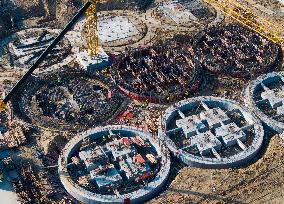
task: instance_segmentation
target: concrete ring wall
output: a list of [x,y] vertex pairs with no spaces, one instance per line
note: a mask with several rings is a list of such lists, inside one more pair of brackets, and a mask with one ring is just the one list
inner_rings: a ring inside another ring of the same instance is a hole
[[[162,189],[166,183],[170,172],[170,157],[167,151],[168,150],[162,151],[161,147],[158,142],[152,138],[150,133],[144,132],[142,130],[131,127],[119,125],[115,125],[109,126],[95,128],[87,131],[71,139],[67,144],[60,155],[58,162],[58,171],[60,180],[66,191],[78,200],[84,203],[92,204],[103,203],[112,203],[116,204],[120,203],[124,203],[124,199],[130,198],[132,203],[142,203],[150,199],[154,196],[158,194]],[[83,139],[101,132],[107,132],[110,130],[120,130],[123,132],[131,132],[139,134],[143,138],[147,138],[156,149],[157,153],[161,156],[161,170],[157,173],[156,177],[153,181],[149,183],[147,187],[134,192],[117,196],[115,195],[103,195],[90,192],[79,186],[70,178],[67,168],[67,162],[72,153],[76,150]]]
[[[132,83],[125,80],[125,76],[123,73],[121,79],[118,77],[120,73],[121,67],[127,57],[135,55],[135,54],[151,48],[156,49],[160,45],[166,45],[164,46],[169,47],[173,46],[169,43],[176,42],[182,43],[180,42],[183,41],[177,38],[183,38],[187,39],[191,36],[185,35],[177,35],[176,37],[166,38],[165,40],[153,45],[141,48],[131,49],[127,55],[122,55],[118,56],[116,61],[113,65],[112,73],[112,79],[117,85],[121,93],[127,96],[133,100],[137,100],[143,102],[147,101],[154,103],[167,103],[171,102],[176,101],[185,95],[186,91],[192,95],[197,92],[202,81],[201,72],[202,68],[198,61],[192,58],[193,66],[190,65],[188,58],[191,58],[190,54],[186,53],[188,55],[182,54],[178,54],[173,57],[175,59],[179,57],[183,58],[187,63],[183,69],[187,72],[190,77],[186,77],[186,84],[188,85],[182,86],[177,84],[175,85],[180,87],[175,91],[171,90],[171,93],[167,92],[171,86],[165,84],[164,88],[167,93],[157,93],[155,90],[147,91],[144,89],[140,92],[136,90]],[[166,75],[167,78],[171,78],[172,76]],[[180,46],[180,50],[184,47]],[[140,73],[138,75],[142,76]],[[190,46],[190,43],[187,44]],[[123,69],[125,68],[123,65]],[[186,48],[188,47],[184,46]]]
[[[262,145],[264,136],[264,131],[260,121],[255,116],[249,109],[241,106],[235,102],[230,100],[217,97],[205,96],[199,96],[201,97],[192,98],[180,101],[173,105],[168,108],[162,116],[160,120],[160,126],[158,135],[160,139],[166,142],[167,146],[173,154],[186,164],[190,166],[198,167],[203,168],[229,168],[243,165],[256,156],[260,149]],[[175,144],[166,134],[166,126],[171,120],[173,116],[174,111],[178,108],[184,108],[190,104],[197,101],[209,101],[214,103],[216,102],[230,108],[237,109],[241,111],[246,121],[252,121],[254,125],[254,129],[256,133],[253,141],[251,145],[244,151],[239,154],[234,155],[226,158],[219,158],[221,159],[213,158],[199,157],[188,153],[183,150],[179,149]]]
[[[141,33],[135,37],[133,36],[123,40],[123,39],[107,42],[101,43],[102,47],[104,47],[104,49],[111,48],[129,46],[138,43],[148,35],[148,31],[149,29],[147,24],[141,16],[140,14],[129,10],[123,11],[125,10],[114,10],[107,13],[106,11],[102,11],[98,12],[98,21],[103,20],[108,18],[106,17],[119,16],[124,17],[131,18],[133,23],[142,27],[143,28],[142,30],[146,31],[145,33]],[[86,40],[84,36],[86,20],[84,16],[76,23],[75,27],[69,36],[67,37],[71,40],[69,41],[73,41],[77,44],[81,44],[82,42],[86,42]],[[77,38],[81,40],[79,42],[74,39]],[[129,41],[130,39],[134,41]]]
[[278,122],[280,121],[275,120],[264,113],[258,108],[253,98],[255,89],[262,81],[271,79],[275,77],[284,77],[284,73],[283,71],[281,72],[274,72],[266,74],[265,74],[261,76],[249,83],[249,84],[245,90],[244,93],[244,98],[246,106],[248,106],[266,125],[270,127],[274,130],[280,133],[282,133],[284,130],[284,123]]
[[[31,77],[25,88],[23,89],[21,94],[14,100],[15,105],[19,108],[20,112],[27,122],[35,124],[40,127],[44,129],[49,129],[61,131],[71,130],[79,132],[87,129],[88,128],[93,127],[96,123],[91,124],[76,123],[64,120],[65,119],[52,118],[52,120],[45,118],[41,110],[41,109],[33,98],[34,98],[36,92],[44,88],[53,82],[55,82],[59,77],[63,79],[64,78],[74,79],[82,77],[86,79],[90,80],[99,85],[109,90],[113,90],[114,86],[108,85],[103,81],[96,77],[86,72],[80,71],[71,71],[67,69],[62,69],[55,71],[51,71],[41,75]],[[112,95],[112,99],[117,99],[116,106],[112,106],[112,111],[101,111],[105,113],[95,117],[98,119],[100,125],[104,124],[108,121],[114,119],[121,111],[125,106],[125,98],[115,91]]]
[[[238,32],[236,28],[241,29],[241,31],[249,33],[252,35],[256,35],[251,30],[247,28],[240,24],[234,23],[230,23],[225,25],[210,26],[198,32],[194,37],[193,44],[193,48],[195,52],[197,58],[202,64],[203,68],[214,74],[214,75],[231,76],[238,78],[245,78],[249,79],[253,76],[258,76],[262,74],[266,73],[270,70],[274,70],[281,65],[283,57],[282,49],[279,45],[272,43],[267,44],[271,50],[265,53],[264,55],[269,62],[266,62],[266,60],[262,60],[265,62],[258,62],[256,59],[252,61],[251,60],[245,63],[244,68],[240,69],[241,68],[231,69],[230,66],[223,63],[219,60],[212,61],[204,51],[200,51],[200,43],[205,42],[203,38],[207,35],[211,36],[216,34],[210,34],[211,32],[216,31],[220,31],[233,30],[233,34]],[[222,38],[226,39],[227,37],[217,35],[213,37],[214,39],[218,37],[218,39]],[[235,62],[238,57],[237,52],[233,54]],[[254,44],[250,40],[248,44]],[[224,59],[228,60],[230,57],[225,57]],[[261,36],[256,39],[261,40]],[[262,46],[266,44],[262,42]],[[260,53],[259,51],[256,52]]]

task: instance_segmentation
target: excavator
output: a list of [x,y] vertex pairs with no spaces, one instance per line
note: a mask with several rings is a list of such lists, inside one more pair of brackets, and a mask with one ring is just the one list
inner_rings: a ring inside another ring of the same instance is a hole
[[[89,54],[92,56],[96,56],[99,51],[98,41],[97,24],[97,18],[96,9],[97,3],[101,0],[84,0],[84,5],[54,40],[47,48],[38,58],[32,66],[28,70],[23,76],[4,98],[0,103],[0,112],[5,110],[7,104],[11,99],[27,81],[35,69],[43,62],[46,57],[58,43],[62,40],[64,36],[76,23],[85,12],[86,14],[86,25],[88,48]],[[264,19],[257,16],[250,10],[241,5],[235,0],[203,0],[203,1],[224,13],[267,39],[277,44],[281,44],[283,42],[283,38],[281,36],[280,28]]]

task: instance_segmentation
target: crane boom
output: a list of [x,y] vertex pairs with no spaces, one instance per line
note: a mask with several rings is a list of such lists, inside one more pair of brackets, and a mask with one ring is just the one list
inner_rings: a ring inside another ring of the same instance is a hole
[[75,16],[72,19],[60,33],[46,49],[38,58],[35,62],[17,83],[8,93],[0,103],[0,111],[1,111],[5,110],[6,106],[6,105],[22,86],[22,85],[26,83],[28,79],[34,71],[44,60],[53,48],[62,40],[65,35],[76,23],[80,18],[88,9],[92,4],[94,2],[90,0],[88,0]]
[[283,38],[281,36],[281,32],[279,27],[263,18],[258,16],[251,11],[250,9],[246,8],[240,4],[235,0],[204,0],[204,1],[218,10],[222,11],[223,12],[229,16],[233,18],[245,26],[256,32],[262,36],[268,39],[277,44],[281,44],[283,42]]

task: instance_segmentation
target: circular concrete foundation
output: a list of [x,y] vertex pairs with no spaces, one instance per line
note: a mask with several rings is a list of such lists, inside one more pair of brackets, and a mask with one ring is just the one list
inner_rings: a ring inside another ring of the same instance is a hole
[[242,78],[250,78],[259,75],[277,67],[282,57],[281,49],[275,44],[258,35],[258,34],[247,28],[238,24],[230,24],[223,26],[216,26],[210,27],[198,33],[194,40],[193,47],[197,58],[206,69],[214,73],[219,75],[232,76]]
[[153,139],[150,133],[144,132],[140,130],[125,126],[107,126],[89,130],[81,134],[69,141],[63,150],[59,158],[59,169],[58,171],[60,179],[67,192],[80,201],[84,203],[123,203],[127,202],[136,203],[141,203],[147,201],[160,192],[168,177],[170,169],[170,158],[167,150],[159,145],[159,142]]
[[[114,11],[102,11],[98,13],[98,28],[99,38],[101,46],[110,51],[111,51],[111,48],[127,46],[138,42],[146,36],[147,32],[147,25],[143,21],[142,17],[139,14],[129,10],[118,10]],[[86,34],[87,36],[85,25],[86,24],[85,19],[81,20],[76,27],[81,31],[83,41],[86,41]]]
[[212,97],[198,97],[181,101],[169,107],[165,112],[161,119],[161,125],[159,135],[161,139],[166,141],[167,145],[172,152],[186,164],[192,166],[212,168],[223,168],[234,167],[246,164],[250,160],[258,153],[263,141],[264,132],[260,121],[244,108],[232,101],[220,98]]
[[131,50],[118,58],[116,62],[113,66],[113,77],[120,89],[124,94],[134,99],[142,101],[161,102],[175,101],[178,98],[191,95],[196,92],[201,81],[199,73],[200,70],[198,62],[194,60],[190,42],[191,42],[191,37],[180,35],[173,38],[158,42],[156,45]]
[[49,128],[53,128],[61,130],[79,130],[98,125],[103,123],[117,115],[122,105],[124,99],[107,85],[90,75],[83,72],[73,72],[69,70],[43,75],[34,78],[27,84],[25,89],[18,100],[18,104],[22,112],[31,122],[43,127]]
[[273,72],[268,74],[260,76],[249,84],[245,91],[245,97],[246,105],[250,107],[259,118],[267,125],[276,131],[282,133],[284,129],[284,97],[283,99],[284,93],[284,72]]

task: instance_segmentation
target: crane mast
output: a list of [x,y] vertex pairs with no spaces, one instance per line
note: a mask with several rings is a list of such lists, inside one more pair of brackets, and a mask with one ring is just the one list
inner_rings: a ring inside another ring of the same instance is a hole
[[[68,31],[72,29],[72,28],[77,22],[81,17],[83,15],[88,13],[89,16],[86,17],[86,21],[89,22],[95,22],[95,24],[96,25],[96,21],[97,22],[95,13],[92,14],[90,13],[96,9],[96,4],[97,0],[86,0],[86,2],[84,5],[72,19],[66,26],[52,42],[46,49],[37,59],[35,62],[28,70],[23,76],[16,84],[0,102],[0,112],[5,110],[7,104],[11,99],[27,81],[31,75],[39,66],[44,60],[46,57],[52,50],[63,38]],[[88,38],[88,45],[92,44],[91,48],[96,48],[98,47],[92,45],[98,45],[98,39],[97,41],[93,41],[93,39],[97,39],[97,36],[97,35],[95,35],[96,37],[92,38]],[[91,31],[97,34],[96,27],[97,26],[92,26],[94,27],[89,27]],[[92,52],[95,53],[97,52]]]
[[[99,41],[97,27],[98,21],[97,17],[97,13],[96,9],[97,7],[97,3],[100,1],[98,0],[91,0],[91,6],[87,9],[86,14],[86,25],[87,41],[88,51],[91,56],[95,56],[98,54],[99,50]],[[84,0],[84,3],[88,2],[88,0]]]
[[[97,28],[98,22],[97,15],[97,11],[96,11],[99,0],[82,0],[85,4],[55,39],[39,57],[35,62],[29,69],[25,74],[9,92],[0,103],[0,111],[5,110],[7,102],[17,93],[23,84],[27,81],[29,77],[33,72],[37,68],[50,52],[60,41],[64,36],[75,24],[84,13],[86,14],[86,34],[88,51],[89,55],[94,56],[98,55],[99,51],[99,40]],[[263,18],[260,17],[255,14],[249,9],[245,8],[241,5],[235,0],[203,0],[207,3],[212,6],[216,9],[221,11],[229,16],[233,18],[245,26],[256,32],[260,35],[270,40],[275,43],[280,44],[283,42],[283,38],[281,36],[281,32],[279,27]]]

